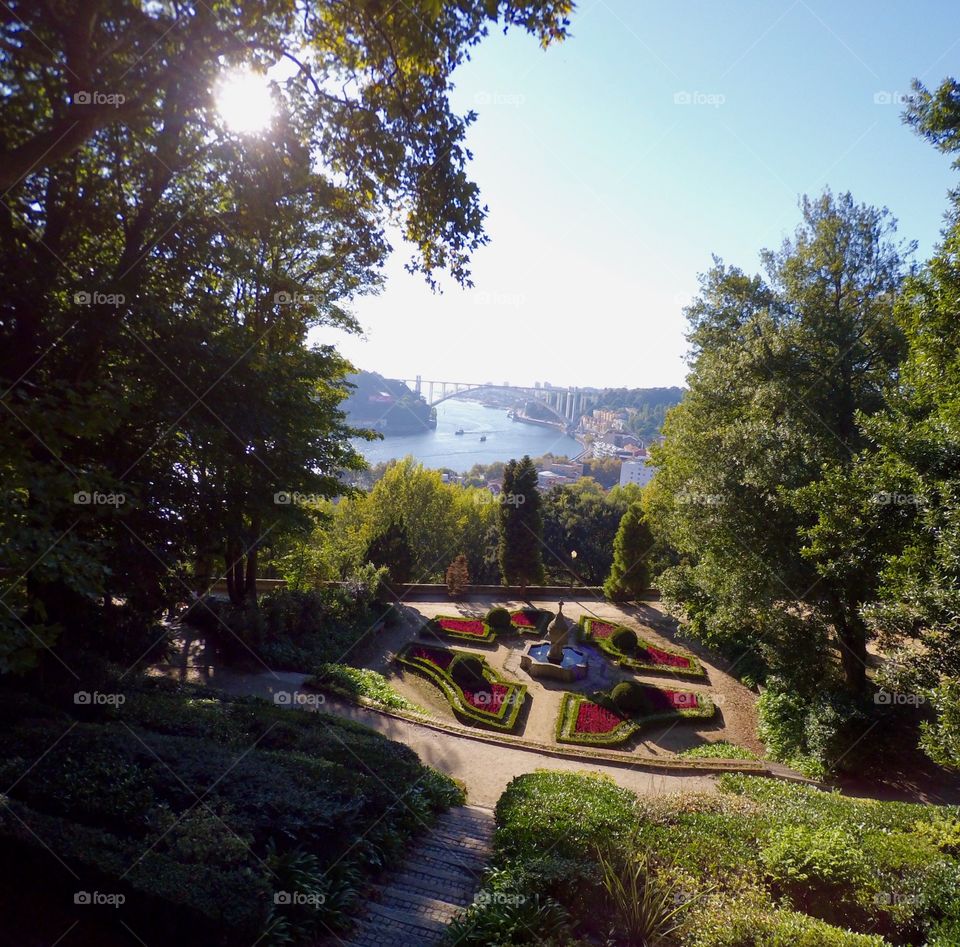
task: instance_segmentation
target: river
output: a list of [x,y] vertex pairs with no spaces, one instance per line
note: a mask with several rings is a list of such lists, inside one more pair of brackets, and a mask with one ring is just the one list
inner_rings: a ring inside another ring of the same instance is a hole
[[[574,457],[583,449],[576,440],[556,430],[514,421],[507,417],[506,409],[485,407],[477,402],[452,399],[437,405],[437,429],[409,435],[390,435],[377,442],[357,442],[356,446],[372,464],[411,455],[429,468],[447,468],[464,473],[477,463],[487,464],[521,457],[525,454],[535,457],[550,453]],[[464,431],[463,435],[454,434],[461,427]],[[488,439],[484,442],[478,440],[483,434]]]

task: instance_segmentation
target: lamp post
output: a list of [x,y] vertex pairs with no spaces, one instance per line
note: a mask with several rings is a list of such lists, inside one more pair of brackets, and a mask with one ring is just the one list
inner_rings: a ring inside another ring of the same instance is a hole
[[[570,571],[570,584],[571,592],[573,588],[576,575],[572,565]],[[571,562],[575,565],[577,554],[577,550],[571,550],[570,554]]]

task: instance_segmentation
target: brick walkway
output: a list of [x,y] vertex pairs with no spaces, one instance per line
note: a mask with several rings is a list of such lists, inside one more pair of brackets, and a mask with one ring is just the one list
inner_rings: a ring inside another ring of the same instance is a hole
[[339,941],[348,947],[417,947],[441,942],[449,922],[473,900],[490,854],[494,823],[492,811],[474,806],[460,806],[439,817],[433,828],[410,849],[402,866],[373,891],[355,929]]

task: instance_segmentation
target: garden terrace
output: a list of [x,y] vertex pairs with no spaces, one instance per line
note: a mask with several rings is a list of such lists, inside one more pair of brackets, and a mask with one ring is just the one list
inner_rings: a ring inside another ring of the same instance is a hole
[[[621,666],[633,670],[694,677],[706,677],[705,670],[695,657],[656,646],[634,633],[632,629],[598,618],[583,616],[579,621],[585,639],[595,644]],[[636,649],[628,652],[617,646],[617,636],[624,632],[636,638]]]
[[[461,721],[474,726],[479,725],[505,731],[513,730],[517,723],[527,692],[526,686],[502,677],[481,658],[469,652],[443,649],[411,642],[397,656],[398,662],[424,676],[438,686]],[[473,684],[464,684],[458,678],[458,671],[467,667],[467,662],[475,663],[481,674],[473,676]]]

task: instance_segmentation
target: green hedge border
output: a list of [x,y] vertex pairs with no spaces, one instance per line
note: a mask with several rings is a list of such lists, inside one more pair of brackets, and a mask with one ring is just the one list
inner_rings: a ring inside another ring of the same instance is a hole
[[538,637],[543,637],[547,634],[550,623],[555,617],[554,613],[548,610],[540,609],[519,608],[507,609],[511,614],[518,612],[536,613],[538,617],[536,626],[532,628],[511,622],[512,628],[518,633],[524,635],[532,635]]
[[616,709],[597,698],[601,696],[597,694],[590,696],[567,691],[562,698],[555,731],[557,742],[601,746],[624,742],[628,737],[652,723],[683,719],[710,719],[715,715],[716,707],[712,699],[706,693],[679,688],[660,688],[654,685],[637,682],[639,686],[653,690],[669,690],[694,694],[697,699],[697,707],[678,709],[634,716],[624,720],[632,726],[623,732],[618,728],[608,734],[577,735],[573,730],[576,719],[576,713],[581,703],[587,701],[618,713]]
[[577,734],[574,729],[581,704],[585,703],[597,703],[585,695],[574,692],[566,692],[562,697],[555,730],[556,742],[583,745],[607,746],[623,743],[641,729],[633,720],[626,719],[614,730],[604,734]]
[[409,656],[412,649],[432,646],[410,642],[396,655],[395,660],[402,665],[415,671],[434,683],[440,688],[458,719],[473,725],[477,724],[508,732],[513,730],[526,699],[526,685],[504,678],[488,665],[481,655],[470,652],[434,647],[438,651],[447,651],[454,655],[450,668],[458,661],[466,658],[479,659],[482,663],[484,676],[488,681],[506,686],[510,690],[497,713],[484,713],[467,702],[460,687],[456,684],[448,670],[443,671],[427,661]]
[[[489,643],[495,638],[496,630],[483,619],[470,618],[460,615],[436,615],[425,623],[420,630],[420,634],[425,637],[433,635],[446,637],[462,641],[471,641]],[[442,628],[438,623],[442,619],[447,619],[459,621],[480,621],[483,625],[485,630],[483,635],[473,635],[465,633],[459,633]]]
[[616,629],[634,630],[622,624],[586,616],[581,616],[578,622],[579,628],[585,640],[597,647],[620,666],[630,670],[664,674],[676,677],[691,677],[706,678],[706,672],[700,662],[693,656],[680,653],[669,648],[663,648],[648,642],[637,634],[638,647],[653,647],[689,661],[689,669],[682,669],[666,665],[645,663],[632,658],[615,648],[609,638],[594,639],[590,629],[595,620],[614,625]]

